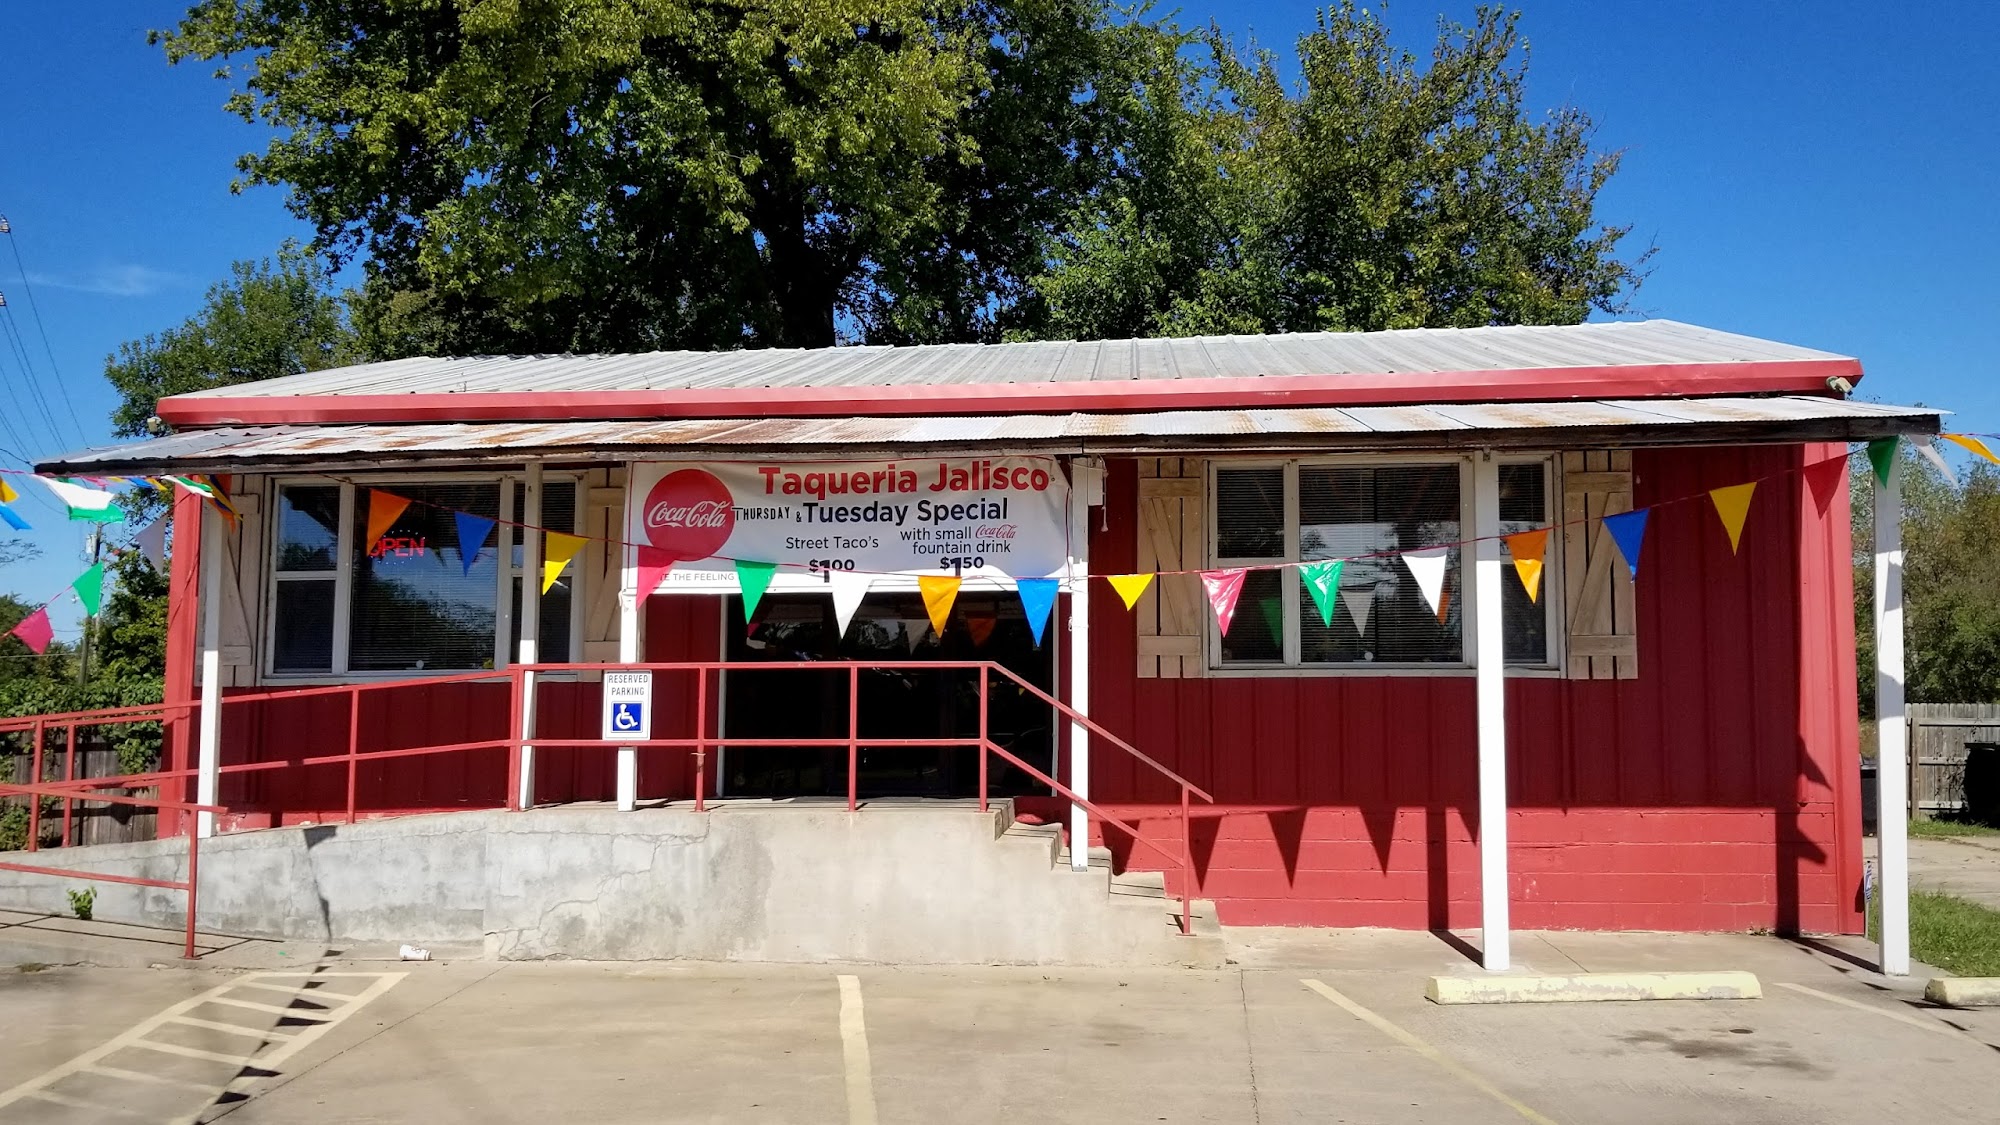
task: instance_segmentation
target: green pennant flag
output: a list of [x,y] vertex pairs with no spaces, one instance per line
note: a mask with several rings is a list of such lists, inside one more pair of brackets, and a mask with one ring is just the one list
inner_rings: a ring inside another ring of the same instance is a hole
[[745,622],[749,621],[773,577],[776,563],[737,560],[734,564],[743,601],[743,611]]
[[1891,437],[1868,442],[1867,453],[1878,479],[1882,484],[1887,485],[1899,444],[1900,438]]
[[1300,577],[1319,612],[1325,627],[1330,628],[1335,607],[1343,561],[1338,559],[1305,563],[1300,568]]
[[94,617],[99,613],[102,605],[103,584],[105,573],[105,564],[101,562],[95,564],[72,582],[71,587],[86,610],[87,615]]

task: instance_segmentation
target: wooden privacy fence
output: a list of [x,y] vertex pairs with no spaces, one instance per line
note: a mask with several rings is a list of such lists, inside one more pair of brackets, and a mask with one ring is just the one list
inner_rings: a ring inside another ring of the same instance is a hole
[[1968,742],[2000,742],[2000,704],[1908,704],[1909,723],[1911,812],[1916,816],[1958,815],[1967,809],[1965,782]]
[[[156,837],[157,812],[151,808],[112,802],[78,800],[70,803],[69,817],[64,816],[63,802],[45,799],[40,834],[44,845],[60,842],[71,845],[148,841]],[[79,739],[75,748],[73,780],[121,776],[125,771],[120,767],[115,747],[94,739]],[[20,786],[33,783],[33,758],[29,735],[0,736],[0,779]],[[67,746],[51,736],[44,748],[43,781],[62,781],[69,768]],[[157,788],[112,788],[103,791],[112,796],[157,796]],[[0,797],[0,808],[16,805],[26,807],[28,797]]]

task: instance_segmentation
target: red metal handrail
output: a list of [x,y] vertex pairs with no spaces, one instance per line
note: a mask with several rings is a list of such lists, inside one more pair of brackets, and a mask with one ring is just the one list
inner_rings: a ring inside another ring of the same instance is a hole
[[[1214,800],[1210,794],[1043,689],[995,661],[715,661],[514,665],[504,670],[270,690],[225,696],[224,706],[342,694],[349,696],[346,751],[217,766],[220,775],[339,764],[346,767],[346,821],[357,821],[358,769],[362,761],[497,749],[509,751],[507,809],[518,805],[525,747],[676,749],[693,751],[695,809],[705,810],[705,762],[709,747],[846,748],[848,756],[847,800],[850,811],[858,807],[858,758],[861,745],[888,747],[970,747],[979,749],[980,809],[989,809],[988,755],[997,755],[1092,816],[1154,850],[1181,870],[1181,930],[1191,932],[1190,896],[1197,880],[1191,853],[1190,799]],[[1142,834],[1137,826],[1113,815],[993,741],[990,736],[990,676],[997,672],[1080,727],[1174,783],[1181,790],[1182,850],[1178,856]],[[522,733],[528,674],[641,670],[695,674],[695,735],[690,738],[619,739],[538,737]],[[727,738],[707,733],[709,676],[730,671],[788,671],[846,672],[849,692],[848,730],[843,738]],[[175,703],[0,719],[0,733],[33,731],[36,750],[34,786],[0,786],[0,794],[33,792],[29,849],[38,848],[40,796],[60,797],[64,802],[66,844],[72,802],[79,800],[155,805],[161,809],[221,813],[225,807],[118,797],[96,792],[102,788],[155,786],[200,775],[196,767],[80,780],[74,777],[73,749],[77,727],[183,718],[197,709],[193,703]],[[358,743],[362,692],[504,680],[510,684],[509,731],[505,738],[362,752]],[[887,671],[973,671],[979,674],[979,731],[974,738],[862,738],[859,731],[859,675],[864,668]],[[44,781],[40,751],[50,727],[67,727],[71,755],[62,783]],[[146,880],[142,883],[188,891],[188,955],[192,957],[197,835],[193,816],[187,818],[191,876],[186,885]],[[75,872],[0,863],[0,868],[77,876]],[[1073,850],[1087,850],[1088,838],[1070,841]],[[136,881],[125,877],[101,876],[107,881]]]

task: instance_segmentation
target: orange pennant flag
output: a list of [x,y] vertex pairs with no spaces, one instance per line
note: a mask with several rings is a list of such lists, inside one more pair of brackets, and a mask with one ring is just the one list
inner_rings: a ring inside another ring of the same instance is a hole
[[1107,580],[1119,594],[1125,606],[1129,610],[1134,608],[1137,602],[1154,578],[1152,573],[1140,574],[1108,575]]
[[1507,536],[1502,539],[1513,561],[1518,576],[1532,602],[1538,602],[1539,587],[1543,572],[1549,529],[1543,528]]
[[941,638],[944,634],[950,613],[962,581],[958,576],[919,576],[919,587],[926,610],[934,629]]
[[1709,494],[1717,512],[1724,524],[1729,536],[1733,553],[1738,550],[1741,534],[1757,482],[1753,482],[1711,490]]
[[546,594],[575,555],[581,550],[588,540],[581,536],[549,531],[546,535],[541,591]]
[[366,549],[371,555],[381,537],[394,526],[397,520],[410,504],[408,499],[377,489],[371,489],[369,493]]

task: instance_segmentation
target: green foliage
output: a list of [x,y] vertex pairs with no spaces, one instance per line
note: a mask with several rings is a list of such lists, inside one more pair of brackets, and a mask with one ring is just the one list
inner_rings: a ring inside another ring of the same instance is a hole
[[844,337],[886,343],[1580,321],[1592,308],[1617,309],[1639,276],[1614,254],[1626,229],[1598,226],[1593,202],[1618,160],[1591,150],[1589,119],[1572,108],[1536,121],[1524,103],[1525,54],[1511,16],[1484,9],[1470,29],[1445,25],[1427,65],[1391,47],[1380,19],[1343,2],[1298,44],[1303,84],[1286,87],[1270,57],[1091,0],[739,0],[565,0],[543,4],[352,5],[332,0],[199,0],[175,29],[154,34],[171,61],[219,61],[234,113],[272,128],[269,146],[240,160],[243,183],[281,186],[331,262],[366,261],[351,313],[360,348],[378,359],[411,354],[829,345]]
[[10,804],[0,808],[0,852],[23,850],[26,845],[29,823],[29,808],[24,804]]
[[87,921],[92,920],[96,891],[94,887],[88,887],[82,890],[70,890],[66,892],[71,911],[76,918]]
[[2000,836],[2000,828],[1965,821],[1937,819],[1921,817],[1908,822],[1908,833],[1911,837],[1938,838]]
[[1297,42],[1301,84],[1285,85],[1269,53],[1240,54],[1213,29],[1203,40],[1209,62],[1195,67],[1163,39],[1126,102],[1133,128],[1129,158],[1114,179],[1080,205],[1036,286],[1046,320],[1016,334],[1093,338],[1579,322],[1593,309],[1621,311],[1649,250],[1628,264],[1615,256],[1628,228],[1599,226],[1593,213],[1596,194],[1618,168],[1618,155],[1593,152],[1588,116],[1570,107],[1537,122],[1525,104],[1526,53],[1512,15],[1483,8],[1470,28],[1444,23],[1428,65],[1392,46],[1382,19],[1345,1],[1322,13],[1317,29]]
[[[1991,546],[2000,540],[2000,472],[1985,463],[1972,463],[1955,486],[1907,447],[1902,452],[1905,631],[1907,697],[1910,702],[2000,703],[2000,555]],[[1872,477],[1865,458],[1857,455],[1849,470],[1854,483],[1856,568],[1855,573],[1858,684],[1864,716],[1874,715],[1874,670],[1872,531]]]
[[105,376],[122,398],[112,417],[118,436],[146,436],[159,397],[323,369],[356,359],[353,336],[324,265],[304,250],[288,241],[273,260],[236,262],[229,279],[211,286],[201,309],[178,327],[122,344],[115,356],[107,357]]
[[[1909,895],[1910,951],[1915,959],[1953,975],[1979,977],[2000,976],[2000,912],[1942,892],[1915,889]],[[1879,895],[1871,895],[1867,923],[1868,939],[1879,940]]]

